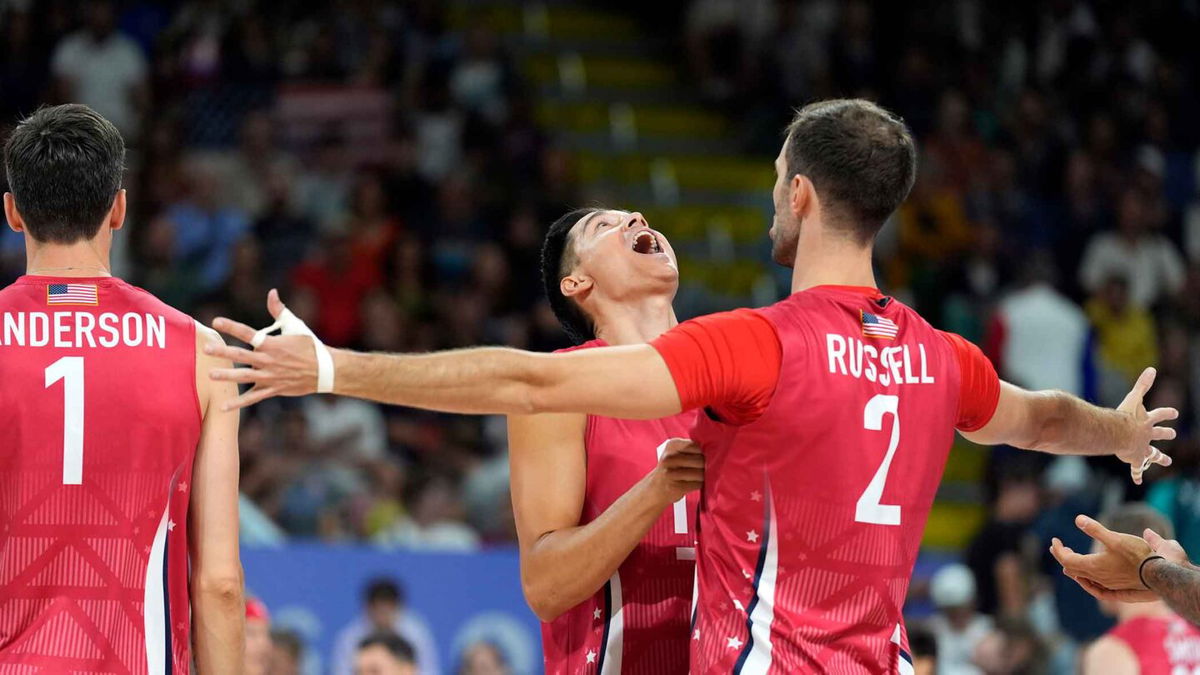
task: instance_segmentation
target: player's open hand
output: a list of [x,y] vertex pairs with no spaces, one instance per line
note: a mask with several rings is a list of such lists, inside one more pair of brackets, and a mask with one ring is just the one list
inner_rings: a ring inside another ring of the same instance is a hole
[[[1149,543],[1139,537],[1111,531],[1092,518],[1080,514],[1076,519],[1077,526],[1101,545],[1101,549],[1091,554],[1079,554],[1067,547],[1057,538],[1052,539],[1051,553],[1063,567],[1064,573],[1076,580],[1088,592],[1096,595],[1093,587],[1113,591],[1146,591],[1139,577],[1141,563],[1154,552]],[[1092,584],[1085,584],[1080,580],[1087,580]]]
[[664,507],[681,499],[691,492],[702,487],[704,476],[704,458],[700,446],[689,439],[674,438],[664,442],[659,448],[659,462],[648,478],[661,495]]
[[1173,428],[1158,426],[1160,423],[1176,419],[1179,414],[1177,409],[1168,407],[1160,408],[1147,412],[1143,399],[1155,381],[1156,373],[1155,368],[1146,368],[1117,409],[1130,415],[1135,428],[1135,440],[1126,449],[1118,454],[1119,458],[1130,465],[1131,476],[1135,484],[1141,484],[1143,473],[1152,465],[1170,466],[1172,459],[1153,446],[1152,442],[1175,439],[1176,432]]
[[[212,344],[205,347],[205,353],[248,366],[247,368],[217,369],[210,372],[211,379],[254,385],[250,389],[222,406],[227,410],[242,408],[275,396],[300,396],[313,393],[317,390],[317,360],[313,338],[306,335],[267,336],[254,351],[243,348]],[[212,322],[213,329],[251,345],[257,331],[242,323],[219,316]],[[273,288],[268,295],[268,310],[277,320],[286,308]]]
[[[1087,578],[1075,577],[1074,579],[1084,590],[1098,599],[1130,603],[1151,602],[1162,598],[1158,593],[1149,589],[1137,589],[1115,590],[1106,588]],[[1151,529],[1146,529],[1143,534],[1144,540],[1150,547],[1153,554],[1162,556],[1166,562],[1187,567],[1190,563],[1186,552],[1177,540],[1170,540],[1166,539]]]

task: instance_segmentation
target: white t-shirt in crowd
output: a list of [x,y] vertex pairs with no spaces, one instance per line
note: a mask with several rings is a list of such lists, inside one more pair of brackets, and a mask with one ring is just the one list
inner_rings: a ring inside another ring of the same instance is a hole
[[132,94],[134,88],[143,83],[147,76],[147,65],[145,57],[138,45],[131,39],[115,31],[98,42],[89,31],[80,31],[65,37],[56,47],[52,61],[53,74],[68,81],[68,94],[72,102],[81,103],[91,107],[111,122],[128,138],[136,137],[138,121]]

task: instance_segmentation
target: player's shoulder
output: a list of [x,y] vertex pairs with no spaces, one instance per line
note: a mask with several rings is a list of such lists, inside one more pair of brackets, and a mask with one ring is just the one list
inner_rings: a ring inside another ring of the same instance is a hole
[[184,312],[175,308],[148,291],[119,278],[113,277],[114,290],[120,295],[122,300],[129,303],[136,310],[158,314],[166,318],[173,323],[184,325],[190,325],[195,322],[192,317]]
[[1119,627],[1102,636],[1095,641],[1084,650],[1081,661],[1081,672],[1085,675],[1095,675],[1103,673],[1120,673],[1136,672],[1136,668],[1130,668],[1139,662],[1134,648],[1134,644],[1127,640],[1119,630]]

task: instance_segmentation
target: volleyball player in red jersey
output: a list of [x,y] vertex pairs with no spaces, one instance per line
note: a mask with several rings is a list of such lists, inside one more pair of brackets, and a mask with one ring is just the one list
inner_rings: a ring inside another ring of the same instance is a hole
[[[694,410],[655,420],[627,420],[574,413],[511,416],[508,423],[512,497],[521,551],[522,582],[528,602],[542,621],[545,669],[548,674],[607,673],[662,675],[687,672],[694,578],[696,489],[702,480],[703,460],[693,444],[667,439],[686,438],[698,415]],[[677,324],[671,304],[678,287],[678,268],[670,243],[637,213],[582,208],[567,214],[551,225],[542,248],[542,272],[546,295],[568,334],[584,349],[598,346],[646,343]]]
[[[1121,602],[1102,598],[1099,603],[1106,614],[1115,615],[1118,624],[1084,650],[1080,664],[1081,675],[1193,675],[1200,672],[1200,630],[1169,609],[1161,599],[1156,598],[1149,602]],[[1174,537],[1171,521],[1147,505],[1135,503],[1122,505],[1111,515],[1102,519],[1108,530],[1140,537],[1148,528],[1169,539]]]
[[[1144,410],[1142,399],[1154,380],[1149,368],[1117,411],[1098,408],[1062,392],[1028,392],[1001,381],[980,351],[961,338],[935,330],[912,310],[876,290],[872,265],[873,243],[878,230],[909,193],[915,172],[916,147],[904,122],[868,101],[842,99],[811,104],[796,113],[776,162],[775,217],[770,233],[776,262],[793,268],[791,296],[763,310],[738,310],[681,323],[647,345],[597,348],[552,356],[492,347],[424,355],[365,354],[336,350],[324,374],[334,393],[408,406],[463,413],[576,412],[640,419],[658,418],[696,407],[706,410],[693,434],[704,450],[706,466],[698,530],[699,599],[689,668],[696,673],[912,673],[901,609],[924,527],[956,428],[973,441],[1058,453],[1116,455],[1129,464],[1136,482],[1150,463],[1170,463],[1150,442],[1174,438],[1174,430],[1156,425],[1178,415],[1173,409]],[[273,395],[302,395],[315,391],[320,373],[311,337],[277,337],[261,343],[255,352],[216,346],[211,351],[253,368],[214,372],[212,377],[257,385],[232,404],[241,407]],[[247,326],[221,318],[213,326],[246,341],[255,333]]]
[[193,657],[201,673],[237,673],[242,669],[244,603],[237,544],[238,416],[221,408],[238,393],[229,384],[211,382],[207,371],[229,364],[203,354],[200,343],[220,338],[149,294],[109,275],[109,249],[126,213],[123,140],[111,123],[83,105],[43,108],[19,124],[5,145],[5,160],[11,192],[4,195],[6,222],[25,237],[28,273],[0,292],[0,573],[0,673],[190,673]]

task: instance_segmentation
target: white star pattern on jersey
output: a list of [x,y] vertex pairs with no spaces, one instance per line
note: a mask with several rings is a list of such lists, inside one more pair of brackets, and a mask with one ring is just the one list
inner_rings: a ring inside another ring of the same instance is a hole
[[173,521],[168,521],[167,527],[168,531],[173,531],[176,525],[174,521],[172,520]]
[[589,664],[595,663],[596,659],[596,652],[593,650],[589,650],[586,655],[586,662]]
[[753,491],[750,495],[750,499],[755,502],[759,502],[762,498],[762,494],[758,491]]
[[745,608],[741,601],[735,598],[733,602],[734,607],[739,611],[745,611]]
[[692,639],[696,641],[700,640],[700,631],[698,628],[694,631]]
[[600,619],[602,615],[602,611],[598,608],[596,609],[595,609],[593,613],[594,619],[598,620]]
[[739,649],[743,646],[743,641],[736,637],[727,637],[727,647],[730,649]]
[[743,569],[742,572],[744,577],[748,580],[752,579],[752,574],[749,572]]
[[748,542],[755,543],[759,540],[759,534],[755,530],[747,531],[746,537]]

